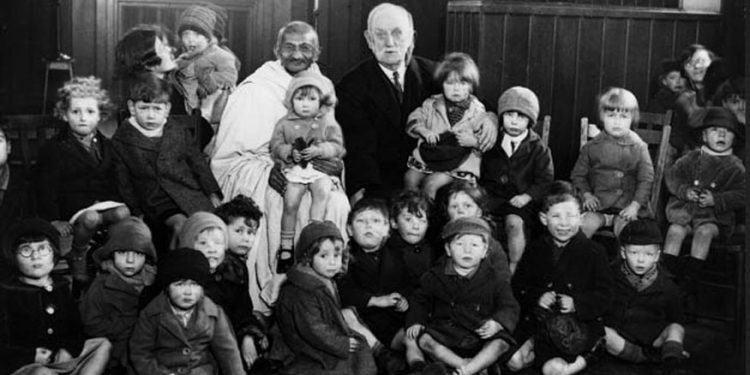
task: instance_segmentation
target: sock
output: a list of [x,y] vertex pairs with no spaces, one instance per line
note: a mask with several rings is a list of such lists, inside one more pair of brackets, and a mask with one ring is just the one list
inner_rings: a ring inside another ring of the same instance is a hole
[[625,341],[625,345],[622,351],[615,356],[630,362],[637,363],[644,362],[647,358],[643,352],[642,348],[628,341]]
[[675,359],[680,360],[683,356],[683,347],[682,343],[674,340],[668,340],[670,341],[665,341],[661,348],[662,360]]
[[661,259],[662,265],[672,274],[677,277],[681,276],[679,270],[679,257],[671,254],[661,253]]
[[295,233],[294,231],[281,231],[281,238],[280,245],[281,249],[290,250],[293,248],[294,237]]
[[378,341],[373,345],[372,350],[372,352],[374,356],[378,356],[385,348],[380,341]]

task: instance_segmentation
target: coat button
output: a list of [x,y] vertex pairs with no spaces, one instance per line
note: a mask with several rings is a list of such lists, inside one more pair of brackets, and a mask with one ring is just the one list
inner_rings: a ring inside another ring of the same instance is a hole
[[52,335],[54,333],[54,329],[52,328],[48,328],[47,330],[47,334],[50,335]]
[[187,356],[191,354],[191,352],[190,348],[185,348],[182,350],[182,354],[186,356]]
[[55,313],[55,309],[54,305],[48,305],[45,310],[45,312],[49,315],[53,315]]
[[508,182],[508,177],[506,175],[502,175],[500,178],[500,182],[503,184],[509,183]]
[[618,178],[622,178],[624,175],[625,174],[621,171],[617,171],[616,170],[615,175]]

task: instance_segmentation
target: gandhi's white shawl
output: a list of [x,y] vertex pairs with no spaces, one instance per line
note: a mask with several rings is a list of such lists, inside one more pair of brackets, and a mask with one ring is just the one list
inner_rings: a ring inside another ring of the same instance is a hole
[[[280,243],[280,225],[283,208],[283,198],[268,185],[268,177],[273,164],[269,149],[269,144],[276,122],[288,112],[283,102],[287,88],[292,78],[278,61],[268,61],[244,80],[234,91],[229,98],[210,152],[211,168],[221,188],[225,202],[240,194],[253,198],[263,211],[264,217],[259,228],[256,243],[248,257],[248,267],[250,275],[250,295],[256,310],[266,313],[273,302],[278,286],[278,277],[274,277],[275,255]],[[330,196],[325,219],[337,224],[345,236],[346,217],[349,211],[349,204],[346,196],[338,183]],[[307,193],[300,204],[296,233],[308,222],[310,199]],[[310,69],[319,72],[317,65],[313,64]]]

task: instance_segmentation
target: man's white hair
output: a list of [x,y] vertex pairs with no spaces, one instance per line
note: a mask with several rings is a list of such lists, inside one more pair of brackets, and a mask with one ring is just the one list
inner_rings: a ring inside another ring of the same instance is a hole
[[374,7],[370,12],[368,16],[367,23],[367,30],[370,30],[372,26],[372,22],[374,18],[377,14],[387,10],[395,10],[400,11],[406,14],[411,28],[414,29],[414,25],[412,16],[410,12],[405,8],[401,6],[386,2],[384,2]]
[[292,34],[300,34],[302,35],[313,34],[313,46],[316,51],[315,55],[317,56],[320,50],[319,37],[317,32],[314,27],[306,22],[297,20],[298,21],[292,21],[283,26],[278,32],[277,39],[274,49],[275,54],[278,56],[279,50],[284,40],[285,35]]

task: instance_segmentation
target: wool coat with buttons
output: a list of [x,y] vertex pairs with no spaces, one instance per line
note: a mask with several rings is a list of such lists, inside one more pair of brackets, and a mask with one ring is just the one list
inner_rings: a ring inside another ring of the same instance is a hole
[[429,242],[424,239],[416,244],[409,244],[395,231],[387,241],[387,247],[393,250],[395,255],[401,257],[407,277],[400,279],[405,285],[397,289],[404,291],[406,299],[410,299],[411,295],[419,286],[419,282],[422,276],[432,268],[441,254],[445,252],[435,251]]
[[554,179],[554,168],[550,150],[547,146],[542,143],[541,139],[533,130],[529,129],[528,136],[522,140],[513,154],[509,157],[501,146],[506,133],[502,133],[495,145],[482,156],[480,185],[485,188],[491,199],[506,202],[516,195],[525,193],[530,195],[534,203],[539,204],[545,197],[548,186]]
[[244,374],[240,353],[229,322],[222,309],[205,296],[195,307],[186,328],[173,313],[167,293],[163,292],[152,301],[140,314],[129,343],[130,355],[133,370],[139,375],[174,374],[206,375],[225,374]]
[[616,139],[603,131],[593,139],[583,146],[570,176],[573,185],[580,194],[588,192],[594,194],[599,200],[599,211],[610,209],[622,210],[633,201],[640,203],[639,217],[645,217],[652,214],[649,203],[654,175],[654,169],[647,144],[632,130],[620,139]]
[[307,145],[314,145],[320,148],[321,152],[320,158],[341,161],[345,153],[342,131],[331,110],[330,111],[323,109],[319,115],[309,118],[303,118],[291,111],[284,117],[277,122],[270,143],[270,148],[274,158],[284,166],[289,167],[295,164],[292,158],[292,151],[294,147],[294,143],[297,138],[302,138]]
[[47,289],[22,283],[16,277],[0,284],[0,373],[9,374],[21,367],[34,362],[36,348],[42,347],[50,350],[54,353],[61,349],[67,350],[74,357],[82,350],[84,339],[82,333],[80,316],[71,293],[71,285],[66,279],[53,277],[52,287]]
[[43,218],[50,221],[57,220],[68,220],[79,210],[100,201],[105,201],[109,200],[118,201],[122,200],[116,188],[114,162],[114,153],[111,141],[97,131],[93,141],[97,144],[102,159],[98,161],[71,135],[69,130],[65,130],[45,143],[39,151],[38,159],[34,169],[33,176],[34,187],[36,194],[36,205],[37,213]]
[[88,337],[106,337],[112,345],[110,360],[111,365],[127,366],[127,347],[129,339],[138,316],[139,291],[133,286],[127,283],[118,275],[107,273],[99,274],[79,302],[79,308],[82,320],[84,333]]
[[604,317],[605,325],[614,329],[623,337],[637,345],[646,346],[651,346],[654,341],[669,324],[676,323],[682,324],[684,320],[684,315],[679,287],[675,284],[673,276],[666,270],[660,267],[657,277],[651,285],[639,292],[627,279],[620,268],[621,261],[616,261],[611,267],[611,271],[614,276],[612,304]]
[[501,324],[504,329],[493,337],[509,340],[510,334],[515,328],[519,317],[520,307],[513,295],[508,279],[500,276],[487,259],[482,260],[476,272],[470,277],[461,276],[452,270],[452,260],[445,258],[421,278],[420,287],[415,293],[407,312],[406,323],[407,328],[415,324],[421,324],[430,332],[437,332],[435,339],[450,347],[463,347],[462,343],[480,342],[475,330],[491,319]]
[[146,204],[149,196],[153,196],[158,189],[162,189],[183,213],[188,216],[197,211],[213,211],[213,206],[208,196],[213,193],[221,197],[221,190],[212,173],[206,160],[190,137],[189,131],[170,119],[166,123],[158,147],[126,120],[122,122],[112,138],[117,157],[115,163],[118,189],[133,215],[140,215],[145,213],[147,218],[158,218],[163,212],[156,212]]

